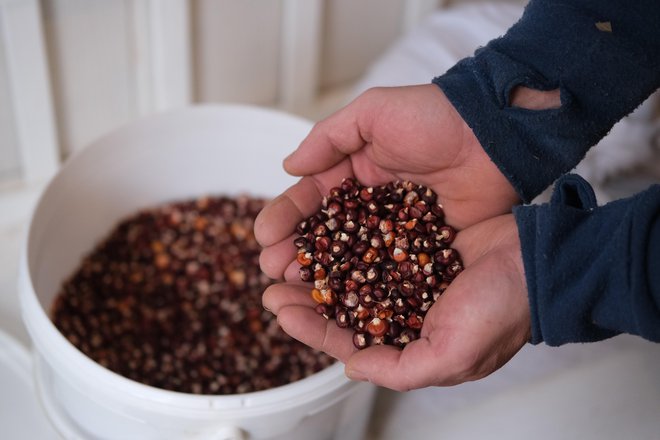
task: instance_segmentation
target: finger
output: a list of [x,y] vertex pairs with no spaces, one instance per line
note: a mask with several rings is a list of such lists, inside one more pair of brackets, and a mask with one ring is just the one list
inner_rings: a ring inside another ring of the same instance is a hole
[[[284,280],[288,282],[301,282],[300,275],[300,271],[301,265],[295,260],[290,262],[290,263],[285,270],[283,276]],[[307,283],[307,284],[311,290],[311,283]]]
[[292,337],[317,350],[322,351],[339,360],[345,362],[357,350],[352,343],[353,330],[339,328],[333,319],[327,319],[315,312],[313,308],[299,305],[289,305],[281,308],[277,316],[278,322],[284,331]]
[[281,283],[270,286],[264,293],[262,300],[265,308],[277,315],[279,324],[287,334],[315,349],[323,351],[336,358],[345,361],[356,350],[352,342],[352,331],[339,328],[333,320],[328,320],[314,311],[316,304],[310,295],[308,285],[293,283]]
[[298,305],[310,308],[315,307],[316,303],[311,297],[309,287],[301,283],[279,283],[269,286],[264,292],[262,298],[262,303],[265,308],[278,315],[281,309],[287,306]]
[[306,176],[290,187],[286,191],[264,207],[255,220],[255,236],[258,242],[264,247],[271,246],[289,236],[299,222],[315,213],[320,207],[323,195],[327,194],[330,188],[339,184],[343,178],[352,176],[350,161],[346,160],[327,170],[312,177]]
[[317,123],[295,151],[284,160],[284,167],[287,172],[293,175],[308,175],[321,172],[335,165],[348,155],[355,153],[363,147],[368,141],[363,133],[369,133],[371,118],[367,117],[372,113],[364,109],[364,103],[369,101],[363,95],[345,107],[327,118]]
[[289,265],[291,265],[295,260],[298,251],[293,243],[295,236],[292,235],[279,242],[265,248],[261,252],[259,258],[260,269],[269,277],[275,279],[281,279]]
[[297,224],[305,218],[309,217],[320,204],[321,196],[316,182],[311,177],[304,177],[299,181],[269,203],[261,210],[255,220],[255,237],[262,246],[269,247],[289,236]]

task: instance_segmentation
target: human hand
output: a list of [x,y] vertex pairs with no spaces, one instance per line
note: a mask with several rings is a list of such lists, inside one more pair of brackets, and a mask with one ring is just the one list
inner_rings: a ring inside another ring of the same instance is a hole
[[484,377],[496,370],[512,358],[529,339],[531,332],[528,299],[517,228],[513,216],[509,214],[485,221],[459,232],[452,246],[461,254],[465,268],[429,310],[425,318],[419,339],[408,344],[403,350],[390,346],[373,346],[357,352],[352,343],[352,330],[339,328],[332,320],[327,320],[314,311],[315,302],[310,297],[308,285],[297,280],[297,270],[292,266],[285,275],[286,282],[268,287],[263,298],[264,306],[276,314],[281,327],[293,337],[312,347],[330,354],[346,364],[346,374],[354,380],[365,380],[396,390],[406,390],[430,386],[452,385]]
[[[485,219],[508,212],[519,199],[512,186],[489,158],[470,129],[437,86],[431,84],[418,86],[371,89],[344,108],[321,122],[317,123],[295,152],[285,159],[284,167],[290,174],[305,177],[266,207],[256,221],[255,233],[261,244],[269,247],[288,237],[297,223],[317,211],[323,195],[345,177],[356,177],[362,184],[370,186],[383,184],[395,180],[408,180],[429,187],[436,192],[445,209],[447,223],[460,229]],[[266,272],[273,277],[281,277],[283,267],[266,258]]]

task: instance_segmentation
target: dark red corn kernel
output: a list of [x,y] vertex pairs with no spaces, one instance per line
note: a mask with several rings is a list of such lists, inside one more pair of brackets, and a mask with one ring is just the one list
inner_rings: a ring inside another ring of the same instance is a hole
[[346,279],[344,282],[344,290],[347,292],[357,292],[360,286],[359,286],[357,282],[351,279]]
[[380,273],[378,269],[377,268],[372,266],[367,269],[365,276],[368,283],[373,283],[377,281],[380,277]]
[[322,291],[324,299],[325,304],[332,306],[336,305],[337,301],[337,295],[331,290],[325,290],[323,291]]
[[420,218],[427,214],[429,211],[429,207],[427,203],[423,200],[419,200],[421,201],[417,201],[414,205],[414,208],[420,212],[422,216],[418,217],[414,217],[416,218]]
[[310,268],[305,266],[301,266],[299,270],[300,277],[302,281],[308,282],[313,280],[313,272]]
[[440,227],[437,232],[437,233],[439,237],[439,241],[446,244],[450,244],[454,241],[456,234],[456,233],[455,229],[450,226],[446,225],[441,227]]
[[381,265],[381,268],[386,271],[390,271],[395,269],[399,266],[398,265],[395,261],[391,260],[386,260],[388,261],[384,261]]
[[373,291],[373,286],[369,284],[363,284],[359,289],[358,294],[361,295],[371,295]]
[[399,273],[404,280],[411,278],[413,275],[413,263],[410,261],[402,261],[402,262],[398,264],[398,268],[397,269]]
[[411,277],[411,281],[417,286],[421,286],[422,284],[425,280],[426,279],[424,274],[420,271],[418,266],[414,266],[413,271],[413,276]]
[[296,233],[300,235],[303,235],[309,232],[309,224],[308,222],[304,220],[299,223],[298,224],[296,227]]
[[449,265],[455,261],[456,261],[458,257],[458,253],[452,248],[443,249],[438,251],[434,254],[434,261],[439,264],[445,266]]
[[358,294],[354,291],[348,291],[343,297],[341,301],[344,306],[350,309],[353,309],[357,307],[359,303],[359,298]]
[[394,302],[393,309],[394,313],[398,314],[402,314],[406,313],[409,309],[407,302],[406,302],[401,298],[397,298]]
[[381,235],[375,235],[371,237],[370,242],[371,247],[375,248],[376,249],[381,249],[385,247],[385,243],[384,240]]
[[370,230],[374,230],[378,228],[380,223],[380,218],[376,215],[371,215],[369,216],[368,216],[365,222],[365,224],[366,228]]
[[328,279],[328,287],[334,291],[338,293],[340,293],[344,291],[344,283],[342,278],[341,277],[333,276],[331,275]]
[[446,267],[444,274],[445,281],[446,280],[451,280],[457,276],[463,269],[463,267],[461,263],[457,261],[454,261],[450,266]]
[[341,184],[340,186],[341,190],[345,193],[349,193],[357,187],[356,182],[355,180],[351,179],[344,179]]
[[369,322],[366,327],[368,333],[375,337],[379,337],[385,335],[389,328],[389,323],[385,320],[376,317]]
[[366,282],[366,278],[363,271],[359,270],[354,270],[351,274],[351,280],[352,280],[358,284],[362,284]]
[[423,301],[416,296],[409,296],[411,297],[406,297],[406,302],[411,310],[416,310],[420,308],[423,303]]
[[438,218],[430,212],[429,212],[423,216],[422,220],[425,224],[425,230],[426,234],[430,235],[437,231],[438,227],[436,223],[438,222]]
[[348,247],[346,243],[341,241],[335,241],[331,243],[330,249],[331,255],[335,257],[340,257],[344,256],[346,252]]
[[317,251],[313,253],[313,259],[317,261],[324,266],[327,266],[332,262],[333,258],[330,254],[330,253],[318,250]]
[[406,280],[407,281],[403,281],[403,282],[399,288],[399,290],[401,293],[403,297],[408,297],[412,296],[415,292],[415,286],[410,281]]
[[326,235],[328,233],[328,229],[325,223],[320,223],[315,226],[313,230],[313,234],[317,237],[321,237]]
[[360,199],[365,202],[368,202],[372,200],[373,192],[373,188],[369,187],[364,187],[360,190],[359,195]]
[[375,287],[377,288],[374,288],[372,293],[374,297],[377,301],[381,301],[384,300],[387,296],[387,291],[384,289],[379,287]]
[[382,234],[385,234],[389,232],[393,231],[394,227],[393,221],[390,219],[382,219],[379,224],[379,229]]
[[395,282],[398,283],[402,281],[403,279],[403,277],[401,273],[397,270],[388,271],[391,278],[391,282]]
[[371,345],[384,345],[388,343],[387,337],[385,336],[373,336],[371,340]]
[[348,313],[345,309],[341,308],[336,308],[335,315],[335,320],[337,324],[338,327],[342,328],[346,328],[349,326],[350,322],[349,318]]
[[308,252],[312,250],[312,248],[309,242],[306,238],[301,236],[294,239],[294,244],[298,249],[302,249]]
[[325,252],[329,250],[331,246],[332,242],[330,237],[326,236],[321,236],[316,238],[314,245],[316,250]]
[[344,210],[341,204],[341,203],[334,201],[330,203],[329,202],[327,209],[327,214],[330,218],[335,217]]
[[325,225],[329,231],[333,232],[338,230],[339,226],[339,224],[338,220],[334,218],[329,218],[325,223]]
[[370,247],[369,242],[365,241],[358,241],[352,248],[353,253],[358,256],[362,256]]
[[393,339],[393,343],[398,346],[402,348],[414,340],[418,339],[417,333],[411,329],[405,328],[400,332],[399,336]]
[[297,262],[303,266],[307,266],[311,265],[313,261],[311,256],[313,255],[308,252],[299,252],[297,255]]
[[370,293],[368,294],[359,294],[358,296],[359,300],[359,304],[366,308],[370,308],[374,306],[375,305],[375,301],[372,295]]
[[372,247],[369,247],[362,256],[362,261],[366,263],[372,263],[378,259],[379,258],[379,254],[378,250]]
[[422,192],[421,193],[421,198],[428,206],[432,206],[436,203],[437,199],[437,195],[429,188],[424,188]]
[[315,281],[322,281],[326,285],[328,273],[321,265],[317,263],[314,267],[314,274],[313,276]]
[[408,253],[404,250],[400,248],[394,248],[393,252],[392,253],[392,257],[394,261],[399,262],[405,261],[408,257]]
[[418,330],[422,328],[423,322],[423,318],[420,316],[416,314],[411,314],[406,320],[406,324],[408,328],[414,330]]
[[323,303],[319,304],[316,305],[315,310],[318,314],[323,316],[324,318],[329,319],[334,317],[334,308],[327,304]]
[[419,219],[423,216],[423,212],[416,206],[411,206],[409,209],[409,216],[413,219]]
[[444,211],[442,206],[438,204],[435,204],[431,205],[431,211],[433,214],[434,215],[439,218],[444,218]]
[[[357,230],[360,226],[359,222],[358,224],[359,215],[356,207],[360,204],[356,202],[351,204],[347,203],[343,206],[346,211],[346,220],[344,224],[351,222],[349,226],[350,231],[346,232],[353,232]],[[346,228],[343,229],[346,231]]]
[[368,215],[367,211],[363,208],[359,208],[361,209],[358,209],[358,213],[357,220],[358,218],[358,223],[360,226],[360,231],[363,231],[366,225],[366,222]]
[[343,224],[342,229],[347,233],[352,233],[356,232],[359,228],[359,226],[356,219],[355,221],[352,219],[348,219],[348,215],[345,223]]
[[369,309],[364,307],[360,305],[358,305],[357,309],[356,307],[357,317],[358,319],[363,320],[367,319],[370,315],[370,313]]
[[372,201],[368,203],[367,204],[367,211],[371,214],[377,214],[379,211],[379,207],[377,203],[373,201]]
[[367,348],[370,344],[371,341],[367,334],[360,332],[355,332],[353,336],[353,342],[354,346],[358,349],[362,349]]

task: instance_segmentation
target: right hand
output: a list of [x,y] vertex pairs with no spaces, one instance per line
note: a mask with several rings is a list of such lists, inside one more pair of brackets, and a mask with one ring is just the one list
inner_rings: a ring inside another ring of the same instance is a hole
[[284,162],[285,171],[303,178],[264,208],[256,220],[255,233],[258,240],[265,248],[261,258],[262,270],[272,278],[281,278],[287,269],[297,273],[293,264],[296,252],[290,239],[296,224],[315,213],[319,208],[323,196],[346,177],[355,177],[364,185],[379,185],[394,180],[409,180],[429,187],[435,191],[444,208],[447,223],[459,229],[510,211],[519,199],[512,186],[486,154],[472,131],[451,104],[438,86],[429,85],[371,89],[331,116],[316,124],[297,149]]

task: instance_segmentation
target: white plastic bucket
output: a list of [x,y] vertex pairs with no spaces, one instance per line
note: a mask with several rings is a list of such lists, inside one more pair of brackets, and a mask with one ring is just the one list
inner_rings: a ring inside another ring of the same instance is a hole
[[73,272],[83,256],[123,217],[140,209],[167,201],[209,194],[230,194],[275,195],[295,181],[281,170],[281,162],[286,153],[294,149],[311,127],[309,122],[274,111],[242,106],[202,106],[153,116],[127,126],[101,139],[67,162],[46,188],[33,214],[20,267],[19,286],[23,317],[35,347],[35,366],[38,389],[45,409],[54,425],[65,438],[97,439],[224,439],[228,438],[337,439],[358,439],[363,437],[374,392],[374,386],[349,381],[343,374],[343,365],[338,363],[310,377],[278,388],[246,394],[222,396],[200,396],[157,389],[125,378],[102,367],[81,353],[58,332],[48,316],[52,302],[62,283]]

